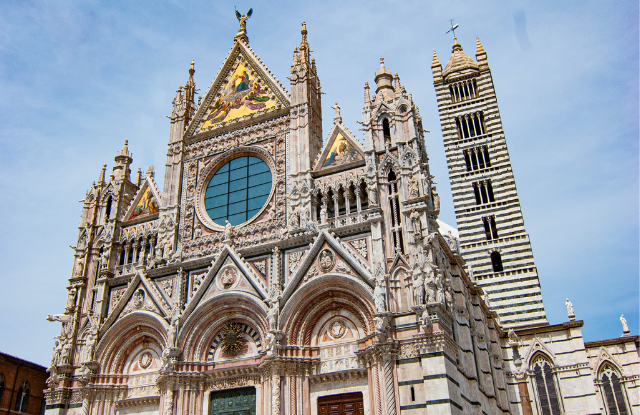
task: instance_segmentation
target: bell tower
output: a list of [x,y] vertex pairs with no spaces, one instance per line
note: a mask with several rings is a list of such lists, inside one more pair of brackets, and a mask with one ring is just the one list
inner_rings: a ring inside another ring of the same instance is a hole
[[452,53],[443,71],[435,51],[433,55],[432,70],[460,240],[460,253],[468,265],[468,272],[489,296],[491,308],[497,312],[504,327],[547,324],[538,276],[528,235],[526,231],[499,111],[495,90],[485,51],[477,38],[476,61],[468,56],[455,37]]

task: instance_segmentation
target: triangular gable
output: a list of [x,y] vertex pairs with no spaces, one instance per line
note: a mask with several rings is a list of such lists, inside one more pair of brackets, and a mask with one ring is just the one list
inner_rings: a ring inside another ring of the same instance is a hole
[[379,174],[385,178],[388,172],[392,168],[399,169],[400,165],[399,161],[396,155],[392,153],[387,150],[384,155],[381,159],[379,165]]
[[[333,237],[324,228],[318,235],[315,241],[304,256],[301,262],[289,280],[282,295],[282,303],[286,303],[287,300],[305,280],[309,278],[308,272],[321,274],[326,273],[337,273],[354,275],[364,280],[366,284],[373,288],[375,285],[371,269],[345,246],[343,242]],[[331,261],[331,265],[326,267],[330,271],[324,272],[321,268],[323,260],[327,261]],[[324,251],[331,251],[333,258],[324,259],[327,255],[331,258],[331,254]]]
[[255,117],[272,110],[290,106],[289,95],[262,62],[244,42],[236,41],[224,64],[209,89],[188,128],[186,136],[197,134],[243,119]]
[[555,364],[555,355],[537,336],[532,339],[531,344],[525,356],[524,361],[529,365],[531,364],[530,360],[537,352],[541,352],[546,355],[551,359],[553,364]]
[[150,177],[146,177],[129,207],[125,216],[125,221],[139,219],[147,217],[152,218],[156,218],[159,212],[160,202],[160,195],[158,190]]
[[396,256],[394,260],[389,268],[389,274],[393,274],[396,269],[397,268],[401,267],[407,269],[407,270],[411,270],[412,268],[405,259],[403,255],[399,254],[396,254]]
[[[102,334],[116,321],[121,317],[134,311],[139,310],[155,313],[164,318],[169,316],[168,304],[161,296],[154,284],[139,272],[132,278],[127,288],[119,290],[115,288],[110,292],[110,299],[109,314],[101,329]],[[145,293],[142,296],[138,293],[140,289]],[[119,298],[114,302],[114,294]]]
[[608,363],[617,369],[620,374],[623,374],[622,365],[610,354],[608,350],[601,346],[599,350],[598,356],[594,366],[592,366],[594,376],[599,376],[599,373],[603,364]]
[[238,271],[240,275],[233,276],[239,281],[232,282],[228,292],[233,292],[233,288],[237,287],[243,281],[247,283],[249,289],[242,290],[246,292],[252,292],[262,300],[267,299],[268,295],[267,291],[260,278],[256,275],[254,270],[238,254],[232,246],[225,245],[219,256],[212,264],[188,303],[181,317],[181,321],[185,321],[203,299],[210,297],[216,290],[211,284],[223,284],[223,281],[215,281],[220,271],[224,272],[227,267],[231,266]]
[[364,164],[364,150],[360,144],[348,131],[341,123],[336,123],[333,127],[330,133],[327,141],[317,160],[315,168],[316,171],[324,169],[337,169],[348,168],[361,163]]

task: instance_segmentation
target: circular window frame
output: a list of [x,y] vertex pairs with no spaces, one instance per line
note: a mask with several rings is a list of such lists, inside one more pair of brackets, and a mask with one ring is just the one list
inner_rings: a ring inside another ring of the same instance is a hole
[[195,204],[196,215],[202,224],[211,230],[223,232],[225,227],[214,222],[208,215],[205,205],[205,196],[208,185],[215,173],[225,164],[236,158],[244,156],[255,157],[266,163],[270,170],[272,177],[272,184],[270,192],[265,203],[258,213],[248,220],[233,227],[236,228],[244,226],[252,222],[264,212],[273,198],[276,186],[275,174],[276,166],[272,156],[264,149],[260,147],[252,147],[242,146],[224,153],[207,165],[200,174],[205,178],[202,180],[198,180],[198,184],[196,188],[197,201]]

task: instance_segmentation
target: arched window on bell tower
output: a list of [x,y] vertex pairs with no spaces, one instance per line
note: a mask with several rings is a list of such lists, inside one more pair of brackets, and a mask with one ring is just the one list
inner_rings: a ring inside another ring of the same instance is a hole
[[394,251],[397,253],[404,253],[403,245],[402,226],[402,222],[399,199],[399,190],[398,181],[395,173],[392,169],[388,174],[388,189],[390,210],[391,216],[390,220]]
[[502,272],[503,270],[503,265],[501,256],[500,252],[494,250],[491,254],[491,260],[493,271],[494,272]]

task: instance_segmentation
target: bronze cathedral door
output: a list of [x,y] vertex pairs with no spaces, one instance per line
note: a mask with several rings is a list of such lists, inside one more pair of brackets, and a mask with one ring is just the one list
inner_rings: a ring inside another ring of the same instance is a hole
[[248,388],[235,389],[216,392],[212,392],[210,396],[210,408],[209,415],[256,415],[256,390],[252,387]]
[[318,415],[360,415],[364,414],[363,401],[363,395],[360,391],[356,393],[349,393],[322,397],[318,398]]

